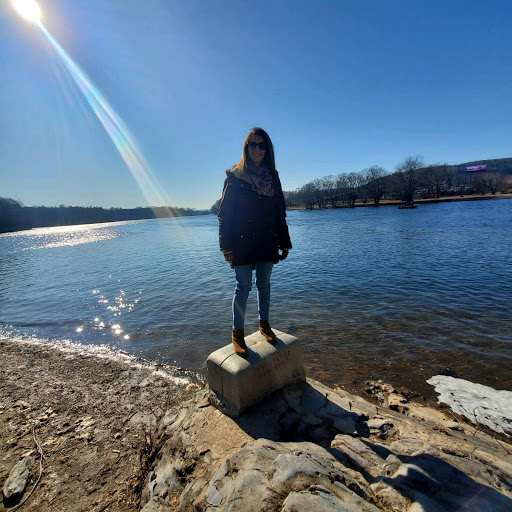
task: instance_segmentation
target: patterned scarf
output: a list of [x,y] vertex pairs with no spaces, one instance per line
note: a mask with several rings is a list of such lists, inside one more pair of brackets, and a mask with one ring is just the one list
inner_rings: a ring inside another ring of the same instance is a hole
[[252,189],[259,194],[271,197],[274,195],[273,179],[269,170],[263,162],[258,168],[251,162],[247,162],[244,172],[244,179],[252,185]]

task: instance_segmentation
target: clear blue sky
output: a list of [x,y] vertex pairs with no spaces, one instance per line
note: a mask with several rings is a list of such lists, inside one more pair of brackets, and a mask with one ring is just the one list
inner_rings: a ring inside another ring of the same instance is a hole
[[[238,0],[40,0],[46,28],[101,91],[131,131],[170,205],[207,209],[220,195],[225,171],[240,159],[242,141],[251,126],[266,128],[275,143],[277,164],[284,190],[292,190],[319,176],[355,171],[377,164],[391,171],[406,156],[421,154],[427,163],[452,163],[512,156],[512,1],[407,0],[327,1],[278,0],[253,2]],[[148,203],[117,150],[40,29],[19,17],[7,0],[2,0],[0,11],[0,196],[17,199],[28,205],[61,205],[133,207]]]

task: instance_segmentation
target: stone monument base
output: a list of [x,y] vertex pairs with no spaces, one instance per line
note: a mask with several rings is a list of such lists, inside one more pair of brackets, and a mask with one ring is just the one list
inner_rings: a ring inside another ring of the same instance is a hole
[[208,380],[210,391],[210,400],[212,404],[228,416],[236,418],[246,410],[269,394],[282,388],[287,385],[305,381],[305,372],[303,362],[303,351],[298,339],[286,333],[273,329],[278,339],[275,345],[268,343],[259,331],[245,337],[249,355],[245,358],[238,356],[235,352],[232,344],[227,345],[210,354],[207,360]]

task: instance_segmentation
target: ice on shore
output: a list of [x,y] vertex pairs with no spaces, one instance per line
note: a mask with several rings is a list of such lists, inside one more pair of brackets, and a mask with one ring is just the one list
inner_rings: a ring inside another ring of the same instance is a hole
[[497,432],[512,436],[512,391],[498,390],[462,379],[448,376],[436,375],[426,381],[435,387],[435,391],[439,393],[438,402],[447,404],[453,411],[467,418],[474,423],[482,424]]

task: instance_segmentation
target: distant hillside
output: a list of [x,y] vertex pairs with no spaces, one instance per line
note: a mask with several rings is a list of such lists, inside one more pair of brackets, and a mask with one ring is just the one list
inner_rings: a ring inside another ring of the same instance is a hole
[[456,171],[458,175],[466,172],[466,167],[478,165],[482,164],[487,166],[486,171],[489,172],[499,172],[506,175],[512,175],[512,158],[502,158],[500,159],[496,159],[482,160],[467,162],[455,165],[449,165],[448,168],[449,171]]

